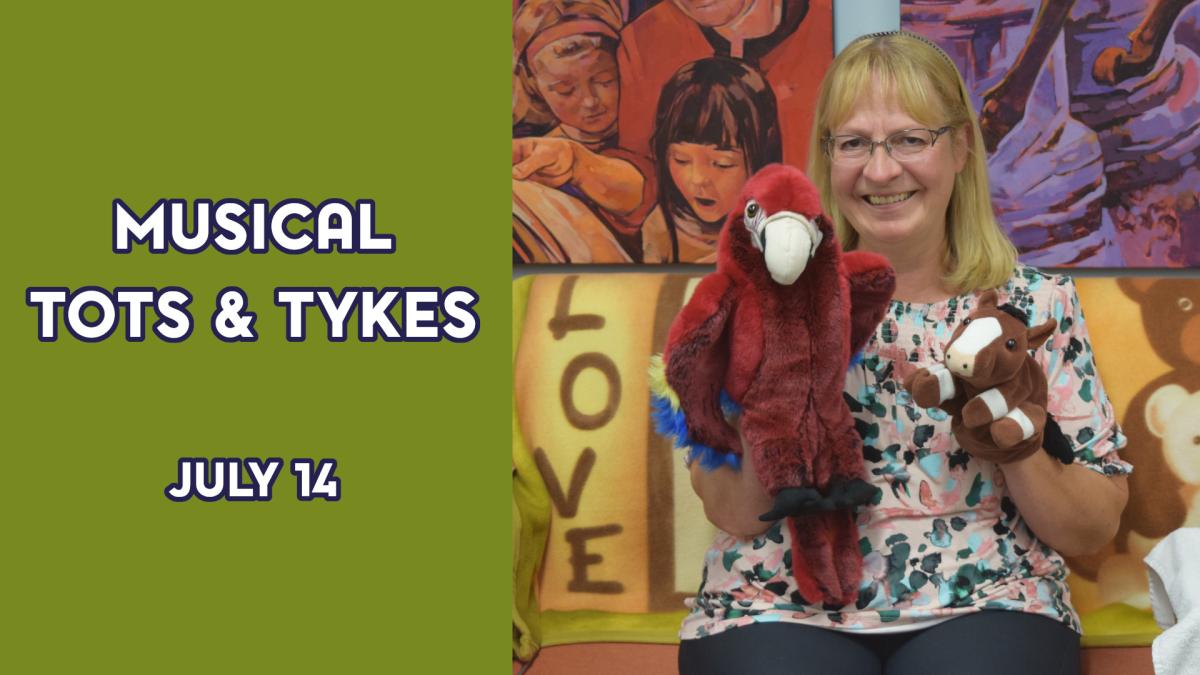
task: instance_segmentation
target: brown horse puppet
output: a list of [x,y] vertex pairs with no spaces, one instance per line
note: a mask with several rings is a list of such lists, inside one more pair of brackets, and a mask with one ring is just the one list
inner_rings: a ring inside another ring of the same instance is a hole
[[1044,431],[1047,450],[1065,463],[1072,460],[1069,446],[1046,410],[1048,391],[1046,376],[1029,352],[1043,344],[1054,332],[1058,322],[1052,318],[1030,329],[1023,311],[1009,304],[999,305],[997,293],[990,289],[980,296],[976,308],[953,333],[946,349],[945,363],[918,370],[905,378],[904,385],[918,406],[941,408],[952,416],[952,430],[962,446],[976,458],[1001,463],[1023,459],[1043,448]]

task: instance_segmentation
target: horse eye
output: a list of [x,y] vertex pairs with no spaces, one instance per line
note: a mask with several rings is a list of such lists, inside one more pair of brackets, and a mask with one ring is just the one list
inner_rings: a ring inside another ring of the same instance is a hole
[[1009,339],[1006,343],[1006,349],[1012,350],[1016,348],[1017,344],[1016,339]]
[[968,325],[971,323],[972,319],[969,317],[963,320],[963,326]]

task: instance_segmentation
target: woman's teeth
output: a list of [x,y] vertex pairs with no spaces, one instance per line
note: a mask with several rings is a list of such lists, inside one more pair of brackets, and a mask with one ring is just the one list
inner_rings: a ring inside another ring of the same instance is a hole
[[878,206],[893,204],[906,200],[916,193],[914,190],[909,192],[892,195],[869,195],[865,198],[870,204]]

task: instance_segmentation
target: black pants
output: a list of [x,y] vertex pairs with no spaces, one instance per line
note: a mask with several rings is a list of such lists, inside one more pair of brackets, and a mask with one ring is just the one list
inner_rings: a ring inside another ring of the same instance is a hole
[[1058,621],[1037,615],[1013,611],[991,610],[961,616],[919,631],[875,635],[855,633],[782,622],[754,624],[728,630],[709,637],[681,641],[679,665],[681,675],[940,675],[1077,675],[1079,671],[1079,634]]

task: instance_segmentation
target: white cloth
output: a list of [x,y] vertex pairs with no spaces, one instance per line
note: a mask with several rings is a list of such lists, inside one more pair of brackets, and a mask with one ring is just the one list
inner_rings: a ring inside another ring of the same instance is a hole
[[1182,528],[1173,532],[1157,544],[1145,559],[1148,570],[1150,598],[1155,621],[1165,631],[1152,642],[1152,655],[1156,675],[1200,675],[1200,528]]

